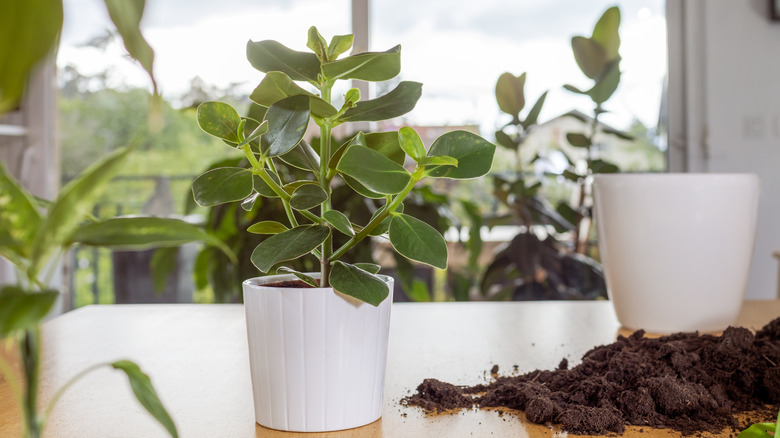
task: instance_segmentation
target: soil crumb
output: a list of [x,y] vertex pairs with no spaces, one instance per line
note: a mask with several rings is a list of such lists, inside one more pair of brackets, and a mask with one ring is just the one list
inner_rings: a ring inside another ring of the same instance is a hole
[[622,433],[628,425],[672,429],[688,435],[700,432],[717,433],[728,427],[734,430],[747,426],[737,421],[736,414],[754,412],[761,421],[773,421],[780,398],[780,317],[769,323],[755,334],[746,328],[730,327],[720,336],[692,333],[680,333],[658,338],[644,337],[644,331],[637,331],[628,337],[620,336],[614,343],[592,349],[583,356],[580,364],[570,369],[565,357],[555,371],[538,370],[522,375],[499,377],[489,384],[470,387],[460,387],[433,379],[425,379],[417,388],[417,392],[401,400],[402,405],[422,407],[426,412],[438,413],[452,409],[500,407],[524,411],[528,420],[534,423],[560,426],[567,433],[595,435]]

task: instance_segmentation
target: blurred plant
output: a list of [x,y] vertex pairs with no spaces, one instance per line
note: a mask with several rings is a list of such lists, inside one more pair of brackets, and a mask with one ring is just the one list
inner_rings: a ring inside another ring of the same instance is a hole
[[[529,111],[524,120],[519,117],[525,106],[525,72],[517,77],[508,72],[499,77],[496,86],[496,99],[501,110],[512,117],[495,135],[498,144],[514,152],[515,160],[514,171],[493,176],[494,194],[497,200],[510,211],[509,215],[496,217],[480,218],[473,212],[469,214],[473,223],[492,225],[509,224],[518,226],[520,231],[508,244],[498,251],[482,277],[480,287],[482,295],[494,300],[507,299],[524,300],[535,299],[590,299],[604,295],[603,281],[598,264],[585,257],[572,253],[565,243],[558,240],[557,235],[572,230],[573,226],[553,208],[541,193],[543,181],[535,177],[535,172],[527,168],[542,158],[537,154],[526,163],[523,152],[523,145],[536,124],[547,94],[543,93]],[[472,227],[471,240],[478,236],[479,228]],[[471,244],[471,251],[479,251],[480,242]],[[474,272],[476,267],[472,256],[470,272]]]
[[[599,121],[599,117],[608,111],[603,106],[614,93],[619,85],[621,76],[619,49],[620,45],[619,28],[621,16],[619,7],[611,7],[602,14],[595,26],[591,37],[575,36],[570,40],[574,56],[580,69],[593,83],[590,89],[584,91],[572,85],[567,84],[563,87],[571,92],[589,97],[594,105],[593,116],[590,120],[590,126],[588,132],[569,132],[566,136],[568,142],[572,147],[585,149],[585,167],[578,166],[576,160],[567,156],[569,166],[563,173],[564,177],[576,185],[576,198],[572,205],[563,202],[558,205],[558,212],[574,225],[572,242],[576,253],[588,255],[591,243],[591,207],[589,197],[592,175],[599,173],[615,173],[621,171],[616,164],[595,157],[594,150],[597,146],[595,139],[599,132],[613,135],[629,140],[633,138],[619,131],[605,128]],[[584,123],[588,123],[587,119],[579,118]],[[569,114],[578,117],[574,113]]]

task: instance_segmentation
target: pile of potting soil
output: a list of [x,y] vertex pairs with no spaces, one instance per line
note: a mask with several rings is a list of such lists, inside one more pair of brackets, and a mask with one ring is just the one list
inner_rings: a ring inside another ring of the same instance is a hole
[[427,379],[418,386],[416,393],[403,399],[402,405],[422,407],[426,412],[440,412],[451,409],[501,407],[524,411],[528,420],[534,423],[558,425],[568,433],[598,435],[614,432],[622,433],[627,425],[672,429],[688,434],[703,431],[718,433],[727,427],[736,429],[744,427],[734,415],[749,412],[756,413],[752,421],[773,421],[780,398],[780,317],[768,324],[755,334],[745,328],[730,327],[720,336],[680,333],[658,338],[646,338],[641,330],[628,337],[620,336],[615,343],[595,348],[585,354],[580,365],[570,369],[565,358],[555,371],[535,371],[518,376],[498,377],[491,384],[468,387],[459,387],[433,379]]

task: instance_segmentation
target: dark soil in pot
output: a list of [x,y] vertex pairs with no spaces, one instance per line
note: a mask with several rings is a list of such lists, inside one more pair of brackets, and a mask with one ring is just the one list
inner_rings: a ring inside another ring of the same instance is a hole
[[429,412],[441,412],[449,409],[500,407],[524,411],[527,419],[533,423],[557,425],[569,433],[596,435],[623,432],[628,425],[672,429],[688,434],[705,431],[717,433],[727,428],[739,429],[746,426],[738,421],[737,414],[754,413],[752,421],[773,422],[780,402],[780,317],[754,334],[746,328],[730,327],[721,336],[680,333],[658,338],[649,338],[639,331],[628,337],[620,336],[615,343],[594,348],[584,355],[580,364],[570,369],[565,358],[556,370],[537,370],[523,375],[498,377],[490,384],[470,387],[459,387],[433,379],[427,379],[418,386],[416,393],[403,399],[401,403],[408,406],[418,406]]

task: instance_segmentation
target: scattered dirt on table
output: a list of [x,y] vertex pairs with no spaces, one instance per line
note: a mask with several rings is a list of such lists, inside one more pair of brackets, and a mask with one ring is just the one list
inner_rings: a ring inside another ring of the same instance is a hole
[[570,369],[565,357],[554,371],[537,370],[523,375],[499,377],[489,384],[470,387],[460,387],[433,379],[426,379],[417,388],[417,392],[401,400],[402,405],[422,407],[426,412],[440,413],[447,410],[456,409],[499,407],[524,411],[528,420],[534,423],[558,425],[568,433],[596,435],[623,432],[628,425],[673,429],[687,435],[699,432],[719,433],[725,428],[738,429],[747,426],[738,421],[736,415],[752,412],[752,418],[743,421],[774,421],[780,399],[780,317],[754,334],[746,328],[730,327],[721,336],[680,333],[658,338],[644,337],[644,331],[638,331],[628,337],[620,336],[616,342],[595,348],[585,354],[580,364]]

